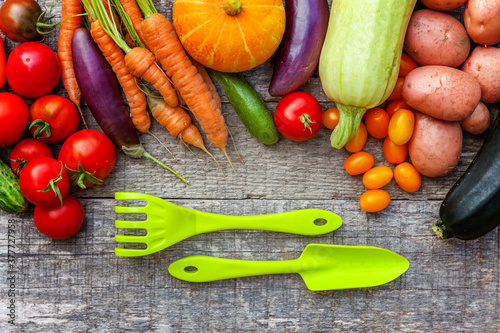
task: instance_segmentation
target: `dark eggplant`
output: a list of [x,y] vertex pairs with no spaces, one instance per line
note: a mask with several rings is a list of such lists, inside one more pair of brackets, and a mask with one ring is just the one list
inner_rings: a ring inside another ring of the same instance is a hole
[[296,90],[306,82],[314,73],[318,65],[321,50],[328,26],[329,14],[329,9],[327,0],[286,0],[286,26],[284,36],[276,57],[273,75],[269,89],[270,96],[283,96]]
[[115,75],[110,66],[93,40],[88,30],[84,28],[80,28],[75,31],[72,41],[72,52],[75,74],[79,86],[83,97],[92,114],[103,131],[125,154],[134,158],[147,157],[171,172],[187,184],[188,182],[176,172],[146,152],[140,141],[126,105],[123,100],[119,86]]
[[449,238],[454,237],[465,240],[476,239],[488,233],[500,225],[500,115],[498,115],[494,124],[487,136],[482,146],[468,168],[447,194],[440,207],[440,220],[432,227],[440,238]]

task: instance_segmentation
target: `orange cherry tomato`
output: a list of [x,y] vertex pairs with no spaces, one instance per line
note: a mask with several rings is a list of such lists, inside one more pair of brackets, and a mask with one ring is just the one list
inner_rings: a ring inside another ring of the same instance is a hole
[[418,67],[418,63],[413,60],[410,56],[404,53],[402,53],[401,62],[399,72],[399,76],[401,77],[405,77],[409,72]]
[[381,139],[385,138],[388,134],[388,129],[390,118],[388,114],[384,109],[380,108],[373,108],[366,111],[365,124],[368,132],[373,138]]
[[378,212],[386,208],[389,204],[391,200],[389,193],[384,190],[378,189],[372,189],[374,190],[369,190],[363,193],[360,198],[359,201],[361,207],[364,211],[373,213],[374,212]]
[[347,142],[344,146],[344,148],[348,151],[353,153],[358,152],[362,150],[366,142],[367,138],[367,131],[366,126],[362,121],[356,133],[352,139]]
[[386,137],[383,144],[383,149],[384,155],[386,159],[389,163],[395,164],[399,164],[405,161],[408,154],[408,146],[407,144],[401,145],[397,145],[392,142],[389,137]]
[[403,109],[399,109],[394,113],[393,117],[391,117],[388,129],[388,136],[393,143],[397,145],[402,145],[407,143],[411,138],[413,134],[414,127],[415,121],[415,116],[413,112],[409,110]]
[[394,170],[394,178],[397,183],[404,191],[409,192],[415,192],[420,188],[421,184],[421,176],[412,164],[407,162],[405,162],[396,166]]
[[394,88],[393,90],[387,99],[388,100],[395,100],[400,99],[402,98],[402,94],[404,79],[404,77],[398,77]]
[[386,108],[386,112],[388,113],[391,118],[395,112],[400,109],[414,110],[402,99],[398,99],[389,103]]
[[363,184],[369,189],[378,189],[383,187],[391,181],[393,177],[393,173],[392,169],[386,166],[378,166],[372,168],[363,174]]
[[322,121],[324,126],[330,130],[334,130],[338,123],[340,118],[339,111],[337,107],[332,107],[324,112]]
[[344,163],[344,167],[348,174],[353,175],[357,175],[362,174],[372,168],[374,162],[374,158],[372,154],[365,152],[361,151],[356,153],[355,153],[350,156],[346,159]]

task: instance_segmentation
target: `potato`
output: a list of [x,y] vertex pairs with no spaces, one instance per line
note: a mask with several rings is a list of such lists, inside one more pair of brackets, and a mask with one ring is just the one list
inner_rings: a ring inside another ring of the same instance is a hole
[[438,177],[447,175],[454,169],[458,162],[460,157],[462,146],[462,130],[459,122],[448,122],[436,119],[419,112],[415,112],[415,126],[413,135],[408,144],[408,151],[412,163],[419,173],[428,177]]
[[464,24],[468,34],[473,41],[481,45],[492,45],[500,43],[500,0],[469,0],[466,5],[464,11]]
[[426,7],[430,9],[442,11],[446,11],[450,10],[455,9],[463,5],[467,0],[421,0],[421,3]]
[[469,116],[480,101],[481,93],[481,89],[479,84],[473,76],[458,69],[444,66],[422,66],[411,71],[405,78],[403,86],[402,96],[404,100],[408,105],[417,110],[435,118],[448,121],[459,121]]
[[490,113],[488,109],[484,103],[480,102],[471,115],[460,122],[462,129],[467,132],[474,135],[479,135],[484,133],[489,128],[490,124]]
[[464,27],[460,21],[448,14],[442,12],[426,9],[413,12],[409,22],[404,43],[404,50],[409,55],[421,66],[428,65],[440,65],[452,67],[458,67],[466,60],[470,50],[470,40]]
[[461,69],[476,78],[480,85],[481,89],[481,101],[485,103],[493,103],[500,102],[500,49],[493,46],[483,47],[485,46],[478,46],[473,51],[469,57],[462,66]]

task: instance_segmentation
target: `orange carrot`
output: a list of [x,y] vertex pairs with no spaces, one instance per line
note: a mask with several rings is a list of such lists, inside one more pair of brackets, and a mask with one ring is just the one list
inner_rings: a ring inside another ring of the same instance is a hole
[[133,25],[134,29],[138,35],[141,41],[143,41],[141,26],[143,19],[142,14],[135,0],[119,0],[124,10],[128,15],[130,18]]
[[91,25],[91,35],[115,73],[119,82],[122,87],[130,107],[131,116],[136,129],[143,133],[148,133],[151,123],[147,109],[147,104],[145,95],[138,87],[134,77],[129,72],[125,64],[125,57],[121,49],[113,40],[102,28],[98,20],[94,20]]
[[224,119],[215,99],[201,76],[196,68],[189,59],[176,34],[170,21],[163,15],[156,13],[148,15],[145,11],[146,17],[142,24],[142,31],[146,46],[152,51],[166,73],[172,80],[175,86],[183,98],[188,107],[198,120],[209,141],[219,148],[227,155],[226,151],[227,137],[228,134]]
[[76,80],[73,64],[71,46],[71,41],[75,30],[81,27],[81,17],[78,15],[82,14],[82,5],[81,0],[62,0],[62,18],[58,40],[58,56],[60,60],[61,68],[61,79],[70,99],[78,108],[85,126],[86,128],[87,125],[80,108],[81,94],[80,89]]
[[212,96],[215,100],[219,109],[221,109],[221,99],[214,84],[205,67],[196,61],[194,59],[190,58],[193,63],[202,77],[205,83],[212,94]]

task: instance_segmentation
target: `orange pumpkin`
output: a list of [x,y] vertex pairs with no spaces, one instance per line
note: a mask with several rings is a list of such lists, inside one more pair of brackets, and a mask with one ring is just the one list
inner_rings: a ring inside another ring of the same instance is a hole
[[261,64],[271,57],[278,47],[284,34],[286,17],[282,0],[175,0],[173,8],[173,18],[174,26],[178,36],[186,51],[197,61],[207,67],[224,72],[240,72],[248,70]]

